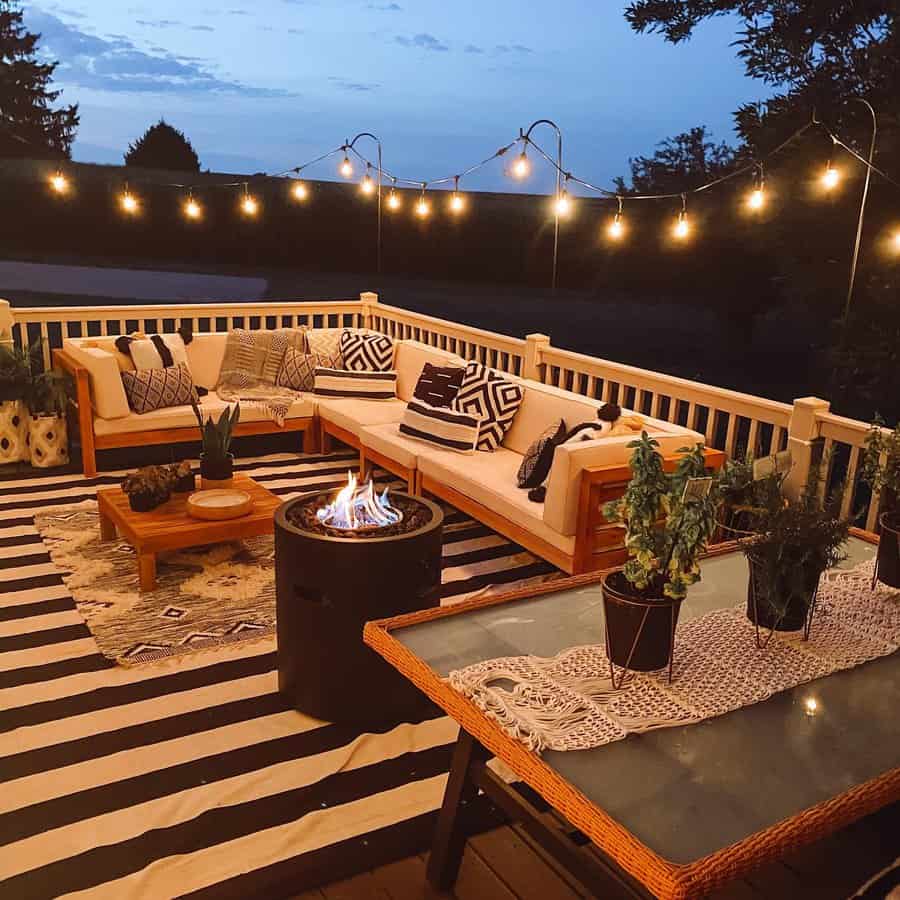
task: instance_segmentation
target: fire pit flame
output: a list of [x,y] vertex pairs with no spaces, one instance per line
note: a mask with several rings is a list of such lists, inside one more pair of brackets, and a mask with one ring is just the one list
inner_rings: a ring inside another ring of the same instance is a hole
[[348,484],[339,491],[332,502],[316,511],[316,517],[321,524],[337,529],[351,531],[384,527],[396,524],[402,520],[402,513],[391,505],[386,487],[380,495],[375,490],[374,483],[370,478],[365,484],[360,486],[356,477],[352,472],[348,472]]

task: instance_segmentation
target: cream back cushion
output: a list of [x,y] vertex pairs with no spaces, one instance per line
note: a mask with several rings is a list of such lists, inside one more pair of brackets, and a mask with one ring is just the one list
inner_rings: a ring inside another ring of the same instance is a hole
[[[636,435],[622,435],[558,446],[555,450],[547,485],[543,516],[545,524],[564,535],[575,535],[578,507],[580,496],[582,471],[588,467],[626,465],[633,451],[627,446],[636,439]],[[665,457],[675,455],[680,448],[703,442],[703,436],[695,432],[670,426],[671,430],[666,432],[648,428],[649,435],[659,442],[659,452]]]
[[397,385],[397,397],[408,402],[411,398],[420,375],[427,362],[437,366],[459,366],[465,368],[466,362],[456,354],[412,340],[396,341],[394,366],[398,374]]
[[113,352],[93,346],[83,346],[83,343],[91,344],[91,339],[65,339],[63,347],[77,363],[88,371],[91,400],[96,415],[105,419],[113,419],[127,416],[131,413],[121,378],[121,370]]
[[194,333],[192,342],[185,347],[189,366],[195,384],[208,390],[213,390],[217,384],[226,346],[227,332],[212,332],[208,333]]

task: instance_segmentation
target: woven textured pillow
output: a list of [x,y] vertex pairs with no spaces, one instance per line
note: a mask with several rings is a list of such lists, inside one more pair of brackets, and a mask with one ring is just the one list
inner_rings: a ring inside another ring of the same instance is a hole
[[322,367],[316,367],[314,377],[314,391],[317,396],[336,398],[357,398],[375,400],[396,399],[397,371],[381,372],[354,372]]
[[523,390],[519,385],[507,380],[495,371],[475,362],[469,362],[459,390],[453,404],[453,409],[479,417],[481,421],[477,449],[490,452],[499,447],[518,410],[523,398]]
[[327,328],[323,329],[311,329],[306,332],[306,338],[308,352],[319,357],[321,366],[336,369],[343,369],[344,367],[341,345],[342,330]]
[[534,488],[543,484],[549,474],[556,446],[563,441],[566,435],[566,426],[563,420],[559,419],[546,428],[527,449],[517,473],[517,487],[522,488]]
[[298,391],[312,391],[314,387],[315,370],[319,362],[318,358],[313,354],[302,353],[290,347],[286,349],[282,365],[277,377],[276,385]]
[[392,370],[394,354],[394,344],[392,339],[386,335],[354,332],[348,330],[341,333],[340,346],[344,368],[351,371],[371,371],[380,372]]
[[136,413],[141,414],[164,408],[174,407],[188,404],[197,395],[189,370],[183,365],[169,367],[137,370],[132,372],[122,372],[121,377],[130,408]]
[[399,426],[399,431],[403,434],[424,441],[442,448],[464,453],[473,453],[478,439],[480,420],[476,416],[455,411],[447,407],[435,407],[414,398],[409,401]]
[[425,364],[413,392],[415,398],[434,407],[449,407],[458,394],[466,369],[460,366],[439,367],[429,363]]

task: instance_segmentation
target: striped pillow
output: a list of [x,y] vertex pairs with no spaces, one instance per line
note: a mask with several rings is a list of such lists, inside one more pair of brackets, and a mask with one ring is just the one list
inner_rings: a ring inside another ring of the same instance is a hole
[[424,441],[442,448],[464,453],[474,453],[479,433],[480,417],[456,411],[446,407],[435,407],[414,398],[410,400],[399,425],[399,430],[402,434]]
[[397,371],[377,372],[355,372],[338,369],[316,367],[314,378],[314,393],[319,396],[338,398],[356,398],[376,400],[396,399]]

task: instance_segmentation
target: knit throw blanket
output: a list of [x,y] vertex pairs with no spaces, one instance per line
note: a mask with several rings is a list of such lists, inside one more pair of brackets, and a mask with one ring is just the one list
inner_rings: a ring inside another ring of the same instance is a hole
[[292,405],[302,394],[275,384],[288,346],[302,351],[304,344],[304,335],[302,330],[282,329],[271,331],[253,331],[242,329],[233,329],[228,335],[224,357],[215,391],[220,398],[229,402],[239,402],[260,408],[281,428]]
[[802,641],[802,632],[775,634],[764,650],[756,649],[754,627],[747,619],[743,606],[716,610],[678,626],[672,684],[665,672],[629,674],[620,690],[612,688],[608,658],[601,644],[566,649],[553,658],[522,656],[491,659],[450,673],[449,684],[470,699],[510,735],[535,751],[588,749],[625,738],[629,734],[699,722],[766,699],[773,694],[892,653],[900,647],[900,592],[879,583],[872,589],[873,560],[846,571],[834,571],[823,575],[809,640]]

